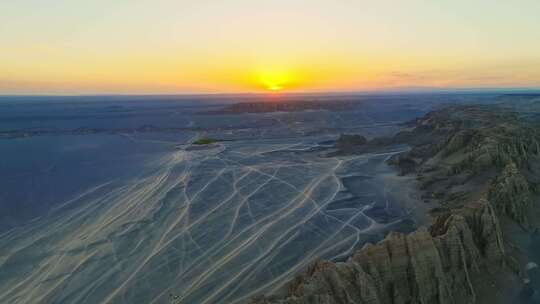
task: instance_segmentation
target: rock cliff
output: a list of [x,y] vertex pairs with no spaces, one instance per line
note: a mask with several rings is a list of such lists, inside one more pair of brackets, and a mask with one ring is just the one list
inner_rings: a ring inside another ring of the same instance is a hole
[[[365,145],[379,145],[391,142],[408,143],[411,147],[410,152],[391,158],[390,163],[400,168],[402,174],[415,173],[427,202],[435,201],[439,207],[433,209],[433,224],[428,228],[420,228],[411,234],[391,233],[377,244],[367,244],[355,253],[345,262],[334,263],[325,261],[316,261],[294,280],[285,284],[275,295],[255,297],[250,303],[259,304],[313,304],[450,303],[485,303],[478,294],[479,289],[485,290],[486,280],[494,281],[496,271],[503,271],[509,276],[517,276],[519,267],[507,251],[500,223],[500,217],[507,217],[520,224],[525,224],[527,208],[532,204],[533,189],[538,188],[529,182],[525,173],[531,162],[537,158],[539,153],[537,132],[522,125],[513,113],[482,107],[457,107],[433,112],[416,121],[412,129],[398,134],[390,142],[386,139],[375,139]],[[494,285],[490,285],[487,291],[497,295]]]
[[382,241],[374,245],[368,244],[343,263],[334,263],[318,261],[311,265],[307,271],[285,286],[279,295],[254,299],[253,303],[297,304],[382,303],[476,303],[476,293],[472,278],[494,263],[501,266],[504,262],[504,249],[498,220],[492,207],[485,201],[481,201],[478,208],[466,216],[458,215],[440,216],[430,230],[423,228],[409,234],[391,233]]

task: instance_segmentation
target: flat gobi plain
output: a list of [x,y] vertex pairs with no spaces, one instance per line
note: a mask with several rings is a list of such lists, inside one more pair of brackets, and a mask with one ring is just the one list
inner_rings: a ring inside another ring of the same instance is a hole
[[0,199],[0,303],[11,303],[429,303],[530,303],[537,301],[539,248],[537,211],[540,97],[534,94],[453,94],[438,94],[285,96],[269,101],[262,97],[223,98],[219,97],[60,97],[56,98],[6,97],[0,99],[1,194]]

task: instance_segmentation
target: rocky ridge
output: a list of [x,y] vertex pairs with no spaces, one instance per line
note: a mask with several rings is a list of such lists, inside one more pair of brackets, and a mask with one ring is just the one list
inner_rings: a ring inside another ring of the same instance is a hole
[[432,303],[479,303],[506,302],[512,291],[497,288],[500,273],[516,282],[523,276],[522,266],[509,252],[499,220],[504,216],[525,227],[527,223],[526,214],[538,186],[528,179],[528,171],[540,153],[537,130],[522,123],[516,115],[504,109],[481,106],[459,106],[435,111],[416,121],[392,139],[375,139],[365,144],[365,149],[390,143],[408,143],[411,147],[410,151],[392,158],[389,162],[399,168],[402,174],[415,174],[426,203],[436,204],[432,210],[433,222],[429,228],[420,228],[411,234],[391,233],[377,244],[367,244],[345,262],[335,263],[324,261],[316,261],[294,280],[285,284],[276,294],[253,299],[252,303],[267,304]]

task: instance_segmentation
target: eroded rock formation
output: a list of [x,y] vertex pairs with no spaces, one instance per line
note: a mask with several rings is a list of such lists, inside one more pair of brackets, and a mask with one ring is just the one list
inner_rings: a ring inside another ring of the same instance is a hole
[[504,263],[504,249],[498,220],[492,207],[485,200],[480,202],[478,208],[465,216],[456,214],[439,217],[429,231],[423,227],[410,234],[391,233],[382,241],[374,245],[368,244],[343,263],[332,263],[324,261],[317,261],[303,274],[284,286],[280,295],[257,298],[252,303],[279,304],[301,304],[322,303],[327,304],[352,303],[474,303],[476,299],[473,277],[493,264],[500,265]]
[[[495,280],[493,273],[500,269],[514,276],[519,269],[507,252],[499,217],[506,217],[521,224],[526,223],[527,208],[532,204],[533,189],[537,188],[528,181],[524,173],[540,152],[537,132],[520,124],[515,115],[481,107],[457,107],[433,112],[416,121],[412,130],[399,133],[391,142],[408,143],[411,147],[410,152],[391,158],[390,163],[400,168],[402,174],[414,173],[428,200],[436,200],[440,207],[434,208],[432,225],[409,234],[391,233],[383,240],[376,244],[368,244],[354,254],[345,262],[336,263],[317,261],[295,279],[284,285],[278,293],[253,299],[251,303],[262,304],[352,304],[367,303],[371,304],[392,303],[479,303],[478,289],[486,277]],[[378,145],[389,143],[387,139],[375,139],[365,145]]]

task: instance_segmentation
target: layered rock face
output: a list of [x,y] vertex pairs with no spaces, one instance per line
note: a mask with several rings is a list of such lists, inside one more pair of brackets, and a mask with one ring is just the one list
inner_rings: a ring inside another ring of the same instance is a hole
[[[479,107],[459,107],[434,112],[416,121],[413,129],[396,135],[392,142],[408,143],[412,149],[408,153],[394,157],[390,162],[400,168],[403,174],[415,173],[424,193],[430,193],[429,200],[435,199],[439,206],[433,214],[433,224],[428,228],[421,228],[411,234],[391,233],[383,240],[376,244],[368,244],[351,256],[346,262],[336,263],[317,261],[294,280],[284,285],[278,293],[253,299],[253,304],[313,304],[452,303],[475,303],[482,302],[478,294],[479,287],[485,278],[493,279],[493,272],[502,269],[510,275],[516,275],[507,268],[508,261],[514,261],[506,252],[499,219],[506,216],[520,224],[526,223],[526,212],[532,201],[533,188],[523,172],[527,170],[528,165],[539,153],[537,132],[521,125],[515,116]],[[388,143],[388,139],[378,139],[364,145]]]
[[332,263],[318,260],[303,274],[284,286],[281,294],[273,296],[254,299],[253,303],[266,304],[334,304],[423,303],[475,303],[476,299],[473,277],[488,267],[488,263],[502,265],[505,255],[499,223],[494,211],[487,201],[482,201],[480,207],[465,217],[461,215],[453,215],[439,218],[429,231],[423,227],[411,234],[391,233],[382,241],[374,245],[369,244],[354,254],[346,263]]
[[499,210],[519,223],[525,224],[527,221],[525,213],[531,202],[531,190],[528,182],[518,169],[515,163],[509,162],[503,170],[502,174],[495,179],[489,193],[490,199]]

